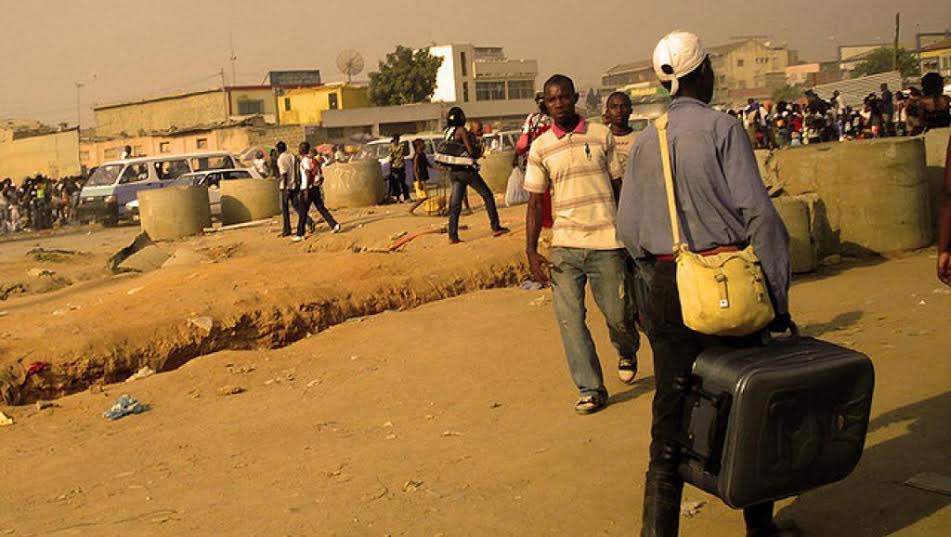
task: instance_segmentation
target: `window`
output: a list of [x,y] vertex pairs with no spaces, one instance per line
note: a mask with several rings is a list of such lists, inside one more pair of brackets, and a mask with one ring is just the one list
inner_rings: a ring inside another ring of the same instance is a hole
[[461,73],[463,77],[468,76],[468,71],[466,54],[464,51],[460,53]]
[[329,93],[328,96],[328,106],[329,110],[338,110],[338,95],[335,93]]
[[743,67],[744,65],[744,60],[742,59],[738,59],[737,62],[737,67]]
[[161,142],[159,145],[159,152],[162,153],[171,153],[170,142]]
[[228,180],[239,179],[247,179],[252,178],[250,172],[243,170],[234,170],[236,171],[223,172],[224,179]]
[[327,128],[327,137],[332,140],[344,138],[344,128],[340,127],[334,128]]
[[767,64],[769,61],[769,59],[765,57],[760,57],[756,58],[756,63],[759,64]]
[[220,169],[227,169],[235,167],[233,160],[230,156],[210,156],[208,157],[195,157],[191,159],[191,166],[194,171],[200,171]]
[[284,110],[286,111],[290,111],[291,109],[291,99],[289,98],[285,98],[284,101]]
[[492,82],[476,82],[476,100],[480,101],[505,100],[505,81],[494,81]]
[[208,141],[207,138],[198,138],[196,142],[196,148],[199,149],[207,149],[208,145]]
[[154,168],[159,179],[164,180],[169,180],[176,179],[182,175],[189,173],[191,170],[189,167],[188,162],[184,160],[173,160],[169,161],[160,161],[154,163]]
[[463,102],[469,102],[469,85],[467,81],[463,82]]
[[261,100],[238,100],[238,111],[239,115],[255,115],[264,113],[264,102]]
[[139,164],[135,165],[131,165],[126,168],[119,179],[119,184],[126,184],[149,179],[148,178],[148,170],[145,164]]
[[534,82],[529,80],[524,80],[520,81],[508,81],[508,99],[512,100],[523,99],[532,99],[534,96]]

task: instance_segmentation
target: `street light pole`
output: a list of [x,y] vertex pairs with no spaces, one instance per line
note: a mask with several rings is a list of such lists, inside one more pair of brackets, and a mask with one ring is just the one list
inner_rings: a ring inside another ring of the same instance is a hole
[[83,164],[82,161],[81,138],[81,90],[85,85],[79,81],[75,82],[76,92],[76,100],[77,106],[76,110],[77,114],[77,126],[76,130],[77,134],[77,148],[78,170],[80,175],[82,175]]

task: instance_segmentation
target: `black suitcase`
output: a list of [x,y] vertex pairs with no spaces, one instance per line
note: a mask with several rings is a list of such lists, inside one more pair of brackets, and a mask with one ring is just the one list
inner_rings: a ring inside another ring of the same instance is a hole
[[850,474],[860,459],[868,426],[874,381],[872,362],[863,354],[829,343],[810,338],[794,338],[790,340],[752,348],[715,348],[704,351],[695,362],[691,379],[682,379],[681,389],[687,390],[680,447],[680,473],[685,481],[719,497],[734,509],[793,496],[810,489],[841,480]]

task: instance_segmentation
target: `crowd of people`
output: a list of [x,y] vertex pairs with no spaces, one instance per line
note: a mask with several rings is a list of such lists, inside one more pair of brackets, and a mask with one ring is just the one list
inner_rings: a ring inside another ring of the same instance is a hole
[[949,98],[943,94],[944,80],[939,74],[931,72],[921,78],[921,89],[915,87],[893,92],[886,83],[881,85],[880,92],[867,94],[860,109],[847,105],[839,92],[835,90],[829,100],[824,100],[812,90],[807,90],[799,102],[762,103],[750,98],[746,107],[740,110],[728,109],[727,114],[742,120],[748,136],[755,148],[774,149],[826,142],[898,136],[916,136],[929,129],[951,127],[951,114],[949,110]]
[[81,177],[68,177],[61,179],[52,179],[39,174],[32,177],[27,177],[17,186],[11,178],[5,178],[0,184],[0,233],[14,233],[22,231],[50,229],[55,225],[66,225],[75,221],[73,209],[77,204],[82,185]]

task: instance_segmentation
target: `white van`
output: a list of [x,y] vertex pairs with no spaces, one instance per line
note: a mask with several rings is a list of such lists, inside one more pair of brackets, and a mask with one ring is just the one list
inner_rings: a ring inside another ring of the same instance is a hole
[[108,162],[96,168],[83,187],[76,210],[80,223],[93,220],[102,222],[107,225],[115,225],[119,220],[128,217],[126,205],[136,199],[137,193],[142,190],[161,188],[175,184],[179,177],[192,172],[221,169],[233,169],[238,167],[238,159],[232,154],[225,152],[203,152],[187,154],[132,158]]

